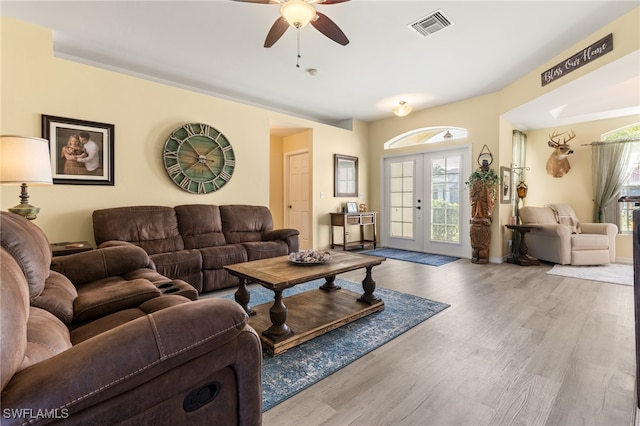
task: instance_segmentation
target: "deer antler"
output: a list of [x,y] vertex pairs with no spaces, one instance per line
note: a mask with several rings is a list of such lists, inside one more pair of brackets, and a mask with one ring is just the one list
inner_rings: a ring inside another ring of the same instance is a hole
[[[576,137],[575,133],[573,129],[569,132],[564,132],[558,133],[557,129],[551,134],[549,135],[550,141],[557,145],[564,144],[565,146],[568,142]],[[568,136],[568,137],[562,139],[562,142],[557,141],[557,140],[560,136],[565,134],[569,135]]]

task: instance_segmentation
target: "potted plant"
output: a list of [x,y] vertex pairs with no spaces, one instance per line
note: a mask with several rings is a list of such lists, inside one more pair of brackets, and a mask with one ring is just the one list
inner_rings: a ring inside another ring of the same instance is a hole
[[472,263],[485,264],[489,262],[489,250],[491,238],[491,234],[490,227],[492,219],[492,214],[498,194],[498,186],[500,179],[493,169],[489,168],[489,163],[485,160],[480,168],[476,170],[470,175],[466,184],[470,189],[471,213],[471,228],[470,232],[472,251]]

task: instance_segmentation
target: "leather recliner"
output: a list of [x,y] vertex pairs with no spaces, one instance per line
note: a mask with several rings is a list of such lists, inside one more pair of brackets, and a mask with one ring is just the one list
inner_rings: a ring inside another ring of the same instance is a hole
[[[1,211],[0,222],[0,400],[2,424],[44,424],[56,421],[71,424],[232,424],[261,425],[261,348],[258,336],[248,324],[245,312],[233,301],[222,299],[192,300],[178,293],[193,296],[196,292],[155,272],[146,253],[138,247],[113,247],[56,258],[53,265],[61,272],[50,269],[51,251],[45,235],[37,226],[17,215]],[[162,284],[171,283],[174,294],[164,294]]]

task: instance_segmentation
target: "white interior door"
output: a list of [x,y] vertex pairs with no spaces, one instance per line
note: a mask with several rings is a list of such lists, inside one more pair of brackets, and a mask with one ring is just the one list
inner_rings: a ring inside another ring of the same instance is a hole
[[300,249],[309,249],[313,248],[313,242],[311,236],[311,229],[310,225],[311,221],[310,176],[309,151],[286,153],[286,172],[285,179],[286,183],[285,212],[285,227],[299,230]]
[[470,148],[465,147],[383,159],[383,192],[382,196],[384,217],[381,222],[382,242],[384,246],[431,253],[463,257],[469,257],[471,252],[469,233],[469,203],[464,186],[464,181],[471,171],[470,156]]

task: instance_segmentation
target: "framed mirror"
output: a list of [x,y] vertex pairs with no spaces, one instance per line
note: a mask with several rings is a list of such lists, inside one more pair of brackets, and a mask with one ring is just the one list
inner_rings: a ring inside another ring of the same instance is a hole
[[334,197],[357,197],[358,193],[358,157],[336,154],[334,154]]

